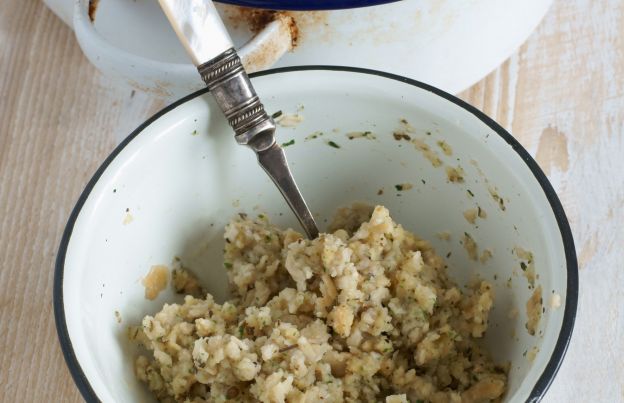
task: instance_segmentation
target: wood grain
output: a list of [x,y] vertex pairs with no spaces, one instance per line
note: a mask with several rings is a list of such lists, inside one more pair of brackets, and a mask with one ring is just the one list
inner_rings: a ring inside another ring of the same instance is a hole
[[151,112],[153,102],[131,94],[130,89],[120,89],[103,79],[83,57],[71,31],[38,1],[4,0],[0,9],[0,174],[0,326],[2,361],[0,365],[0,402],[63,402],[82,401],[67,370],[57,341],[52,308],[52,283],[54,260],[62,231],[72,207],[86,182],[114,145],[114,132],[120,129],[128,132],[129,122],[124,121],[126,110],[133,110],[134,127]]
[[[85,183],[112,148],[119,133],[127,133],[164,104],[104,79],[83,57],[70,30],[37,0],[3,0],[0,14],[0,333],[3,341],[0,345],[0,401],[40,402],[67,402],[82,401],[62,358],[55,331],[52,306],[52,280],[55,255],[66,220]],[[581,284],[578,317],[569,353],[544,402],[594,401],[599,402],[624,401],[624,232],[620,226],[624,221],[624,77],[624,3],[618,0],[558,0],[532,37],[501,67],[460,95],[509,129],[535,157],[549,176],[569,215],[581,264]]]
[[531,38],[501,67],[461,96],[484,111],[512,132],[537,160],[546,173],[562,201],[571,224],[580,264],[580,291],[577,320],[567,356],[544,402],[624,402],[624,229],[624,83],[624,3],[616,0],[558,0]]

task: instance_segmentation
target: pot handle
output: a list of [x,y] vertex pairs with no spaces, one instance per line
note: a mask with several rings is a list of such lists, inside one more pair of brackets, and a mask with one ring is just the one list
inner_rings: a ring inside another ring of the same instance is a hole
[[250,73],[270,68],[286,53],[292,50],[295,39],[293,32],[294,20],[292,17],[278,14],[277,18],[268,24],[248,42],[237,51],[247,72]]
[[[218,56],[234,46],[231,39],[212,1],[200,0],[159,0],[160,5],[168,18],[195,66],[198,66]],[[239,54],[245,68],[249,72],[260,70],[270,67],[286,52],[292,48],[292,17],[284,16],[278,16],[239,50]]]

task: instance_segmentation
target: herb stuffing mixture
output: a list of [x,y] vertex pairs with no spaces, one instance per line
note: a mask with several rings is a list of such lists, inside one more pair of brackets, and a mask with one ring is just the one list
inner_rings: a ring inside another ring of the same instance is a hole
[[222,304],[216,303],[210,294],[204,294],[191,273],[183,271],[174,272],[174,285],[178,291],[193,291],[196,295],[187,295],[182,305],[166,304],[158,314],[144,317],[141,325],[129,328],[129,337],[144,346],[146,350],[135,361],[136,374],[161,402],[318,402],[487,402],[500,400],[506,388],[506,366],[496,366],[476,342],[486,330],[494,296],[491,285],[484,281],[473,284],[465,292],[448,278],[443,259],[436,254],[428,242],[420,239],[393,221],[385,207],[360,208],[344,210],[335,222],[339,228],[310,241],[291,229],[281,230],[271,225],[264,217],[253,220],[243,215],[232,220],[225,228],[225,265],[232,290],[232,299]]

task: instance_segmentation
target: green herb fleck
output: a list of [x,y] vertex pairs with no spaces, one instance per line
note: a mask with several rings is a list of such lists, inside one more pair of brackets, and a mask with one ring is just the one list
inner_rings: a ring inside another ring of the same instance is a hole
[[198,134],[197,130],[193,130],[193,132],[191,134],[194,136],[198,135]]
[[231,269],[233,267],[232,263],[228,262],[224,262],[224,267],[227,269]]
[[331,141],[331,140],[327,142],[328,145],[332,147],[337,149],[341,148],[338,144],[333,141]]
[[370,131],[365,131],[361,132],[355,132],[347,133],[347,139],[352,140],[356,138],[366,138],[375,139],[375,136],[371,134],[373,133]]
[[395,185],[395,189],[398,191],[407,191],[413,188],[413,185],[410,183],[404,183],[402,184],[397,184]]
[[467,193],[472,197],[474,197],[474,196],[473,192],[469,189],[467,189]]
[[272,118],[274,119],[279,117],[284,113],[280,110],[278,110],[278,111],[272,114],[271,117]]
[[411,140],[411,137],[407,134],[403,132],[394,132],[393,135],[394,139],[398,141],[404,140],[409,141]]
[[526,271],[527,267],[526,263],[522,262],[520,262],[521,269],[524,271]]
[[295,139],[292,139],[289,141],[281,144],[282,147],[285,147],[295,144]]
[[323,136],[324,133],[320,131],[317,131],[310,134],[311,135],[306,136],[304,140],[307,141],[318,138],[318,137]]

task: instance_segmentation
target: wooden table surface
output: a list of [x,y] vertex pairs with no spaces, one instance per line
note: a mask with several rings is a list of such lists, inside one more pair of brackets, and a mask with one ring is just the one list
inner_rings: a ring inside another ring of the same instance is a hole
[[[114,146],[116,133],[127,133],[164,103],[116,86],[100,75],[83,57],[71,31],[38,0],[3,0],[0,9],[0,337],[0,402],[72,402],[82,400],[65,365],[57,339],[52,310],[52,284],[54,261],[64,225],[78,196],[92,174]],[[580,292],[578,314],[572,341],[565,360],[544,402],[624,402],[624,183],[624,2],[617,0],[557,0],[547,16],[526,43],[497,70],[460,95],[509,129],[537,160],[551,180],[566,209],[575,238],[580,265]]]

